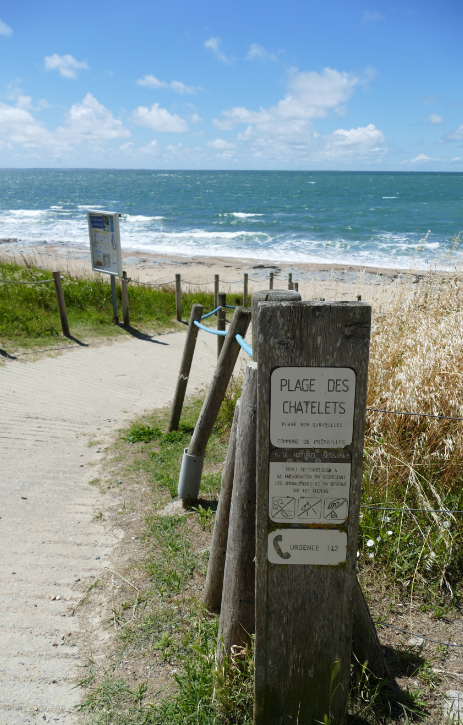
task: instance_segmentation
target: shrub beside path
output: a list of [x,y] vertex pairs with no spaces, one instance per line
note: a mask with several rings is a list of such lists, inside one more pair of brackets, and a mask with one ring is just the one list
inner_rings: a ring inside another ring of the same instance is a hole
[[[8,360],[0,369],[1,410],[0,433],[0,725],[52,722],[72,725],[82,722],[74,707],[79,701],[79,690],[73,688],[78,678],[86,674],[74,638],[79,632],[79,617],[72,612],[103,567],[111,564],[111,552],[117,536],[93,519],[100,505],[98,487],[89,485],[93,478],[100,475],[97,466],[99,455],[111,433],[138,414],[169,403],[173,395],[185,338],[184,333],[173,333],[145,340],[131,338],[113,343],[68,349],[60,355],[25,363],[26,355],[17,360]],[[188,390],[189,395],[210,382],[216,360],[216,340],[211,335],[198,339]]]

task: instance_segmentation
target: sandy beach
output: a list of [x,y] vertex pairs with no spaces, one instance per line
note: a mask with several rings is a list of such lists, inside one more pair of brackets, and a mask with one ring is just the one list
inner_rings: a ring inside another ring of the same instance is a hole
[[[390,300],[395,284],[407,276],[417,283],[426,275],[422,270],[416,271],[375,267],[363,267],[350,265],[290,262],[283,261],[278,264],[267,259],[202,256],[167,255],[127,250],[122,256],[124,269],[134,282],[157,284],[174,282],[176,274],[181,274],[182,286],[185,290],[201,287],[213,291],[215,274],[220,276],[220,290],[229,293],[242,292],[245,272],[249,274],[249,293],[268,288],[270,272],[274,272],[274,288],[288,289],[288,275],[292,274],[292,282],[297,282],[303,299],[352,300],[361,295],[363,301]],[[89,248],[84,247],[44,244],[32,247],[6,242],[0,248],[2,258],[15,259],[21,263],[28,258],[40,267],[57,269],[79,275],[92,274]]]

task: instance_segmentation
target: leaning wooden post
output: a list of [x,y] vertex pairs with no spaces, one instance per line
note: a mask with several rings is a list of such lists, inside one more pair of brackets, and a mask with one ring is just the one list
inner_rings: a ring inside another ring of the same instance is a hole
[[214,277],[214,309],[218,306],[219,282],[219,276],[217,273]]
[[242,307],[237,307],[230,323],[222,350],[207,394],[202,407],[189,447],[184,452],[179,478],[178,492],[179,498],[185,501],[191,501],[196,500],[199,492],[205,450],[221,405],[239,353],[241,348],[235,338],[237,334],[245,336],[251,317],[250,311]]
[[274,286],[274,272],[270,272],[269,279],[269,289],[272,290],[273,290]]
[[181,275],[177,273],[175,276],[175,286],[176,292],[175,290],[176,310],[176,317],[177,321],[182,321],[181,310]]
[[292,290],[293,289],[292,284],[292,273],[289,273],[288,276],[288,290]]
[[123,271],[121,280],[122,294],[123,319],[124,326],[129,326],[130,324],[129,312],[128,291],[128,280],[126,271]]
[[244,276],[243,298],[243,306],[246,307],[248,306],[248,273],[245,273]]
[[[217,316],[217,330],[225,331],[226,327],[226,293],[218,293],[218,301],[217,306],[220,306]],[[224,342],[224,336],[217,336],[217,359],[219,358]]]
[[251,362],[247,365],[241,398],[241,408],[238,424],[232,498],[231,502],[222,598],[216,656],[217,662],[222,663],[225,657],[229,657],[232,646],[242,647],[250,644],[255,625],[255,563],[256,499],[256,427],[257,405],[257,363]]
[[186,336],[185,345],[173,401],[168,428],[168,433],[178,429],[189,376],[194,352],[199,328],[193,323],[196,321],[200,322],[203,311],[203,305],[199,304],[193,304],[191,312],[189,324]]
[[340,303],[307,302],[274,304],[264,302],[259,305],[258,326],[258,378],[256,576],[255,725],[276,725],[287,719],[305,725],[328,719],[341,722],[348,696],[357,549],[371,314],[371,306],[360,302]]
[[70,338],[70,332],[67,317],[66,307],[65,302],[63,290],[62,288],[60,272],[58,271],[53,271],[53,275],[59,311],[63,335]]
[[204,603],[210,610],[218,611],[221,605],[223,582],[227,545],[230,512],[235,464],[236,436],[241,402],[239,398],[236,403],[234,416],[230,434],[228,448],[222,474],[220,494],[217,511],[215,517],[206,579],[203,598]]

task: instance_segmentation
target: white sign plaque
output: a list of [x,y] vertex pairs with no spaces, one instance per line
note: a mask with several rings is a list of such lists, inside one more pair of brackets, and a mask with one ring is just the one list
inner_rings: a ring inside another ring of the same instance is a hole
[[349,368],[311,367],[278,367],[271,373],[270,436],[271,443],[278,448],[344,448],[352,443],[355,390],[355,372]]
[[269,515],[272,521],[305,524],[313,523],[334,524],[340,525],[348,518],[351,465],[349,453],[340,453],[337,461],[327,460],[326,456],[313,461],[293,461],[281,462],[269,461]]
[[346,561],[347,555],[347,533],[335,529],[278,529],[268,534],[268,561],[274,564],[297,565],[337,565]]
[[114,212],[104,212],[87,210],[88,225],[90,242],[92,270],[118,276],[122,276],[122,264],[121,249],[119,227],[119,214]]

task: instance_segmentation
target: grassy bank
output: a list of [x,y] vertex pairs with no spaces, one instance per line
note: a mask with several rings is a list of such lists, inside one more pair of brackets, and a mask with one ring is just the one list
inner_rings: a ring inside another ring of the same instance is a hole
[[[169,507],[175,496],[182,453],[188,442],[201,406],[199,400],[187,406],[179,433],[165,434],[168,410],[139,421],[123,432],[105,469],[114,471],[96,483],[111,497],[123,479],[123,504],[113,519],[133,535],[137,545],[123,573],[132,584],[115,587],[107,580],[91,590],[88,617],[101,602],[106,608],[106,626],[114,632],[105,650],[92,654],[83,683],[86,691],[82,711],[93,725],[194,725],[247,725],[252,722],[253,652],[247,652],[243,661],[230,662],[224,671],[216,671],[214,656],[218,622],[201,604],[213,518],[235,399],[240,390],[234,389],[225,402],[208,447],[201,506],[189,511]],[[367,415],[358,561],[358,574],[378,630],[393,680],[377,681],[363,663],[353,662],[347,723],[354,725],[419,722],[434,725],[445,722],[443,710],[446,691],[460,688],[463,665],[461,623],[463,514],[463,477],[462,421],[385,414],[370,410]],[[463,325],[461,319],[463,288],[459,279],[441,279],[429,275],[420,286],[404,281],[398,286],[392,307],[375,306],[371,350],[368,407],[463,418]],[[130,529],[131,514],[139,513],[139,529]],[[108,509],[100,517],[112,520]]]
[[[40,347],[62,340],[62,335],[55,291],[53,282],[35,285],[17,284],[5,284],[0,282],[0,346],[8,353],[20,347]],[[122,326],[118,327],[112,323],[112,307],[110,281],[109,276],[98,274],[80,277],[68,273],[63,275],[62,283],[70,329],[73,336],[79,338],[125,334]],[[172,287],[148,287],[132,282],[128,288],[130,317],[131,326],[147,333],[158,333],[171,329],[184,329],[184,325],[176,323],[175,293]],[[51,271],[36,268],[26,260],[23,266],[0,260],[0,279],[27,282],[52,279]],[[182,318],[188,321],[193,303],[203,304],[205,313],[213,309],[213,293],[194,291],[182,294]],[[122,319],[121,285],[117,279],[117,289],[120,319]],[[242,304],[242,295],[229,295],[231,304]]]

